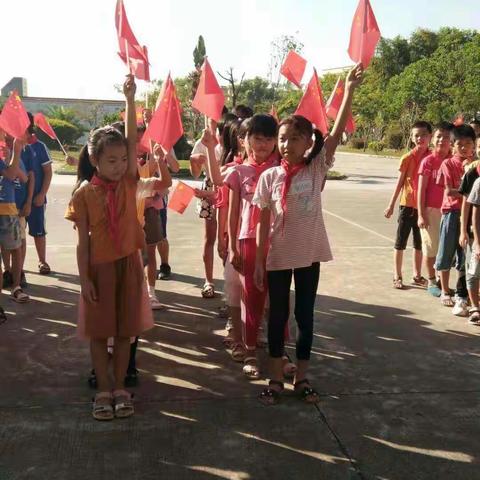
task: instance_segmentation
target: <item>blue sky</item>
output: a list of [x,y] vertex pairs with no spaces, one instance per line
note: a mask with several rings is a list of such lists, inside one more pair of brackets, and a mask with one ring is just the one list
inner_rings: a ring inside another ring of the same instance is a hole
[[[238,78],[244,71],[247,78],[257,75],[267,76],[271,41],[282,34],[294,35],[305,44],[303,54],[309,63],[304,82],[312,66],[320,70],[351,64],[346,52],[351,22],[359,0],[124,0],[130,22],[139,41],[149,47],[152,78],[164,78],[170,69],[174,76],[182,76],[192,69],[192,52],[199,34],[204,36],[210,62],[215,70],[224,71],[232,65]],[[63,0],[23,0],[20,11],[29,13],[22,17],[20,30],[17,21],[19,11],[15,2],[3,2],[1,9],[2,21],[0,36],[3,45],[0,75],[0,87],[13,76],[25,76],[28,81],[29,96],[37,96],[120,99],[112,85],[121,83],[126,69],[116,54],[117,44],[114,22],[115,0]],[[473,29],[480,29],[480,0],[447,1],[443,0],[371,0],[382,35],[389,38],[399,35],[406,36],[419,27],[435,30],[443,26]],[[146,89],[144,82],[139,82],[139,91]]]

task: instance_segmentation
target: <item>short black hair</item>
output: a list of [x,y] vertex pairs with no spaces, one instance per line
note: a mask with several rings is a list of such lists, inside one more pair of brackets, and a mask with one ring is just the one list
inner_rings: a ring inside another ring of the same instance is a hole
[[431,135],[432,133],[432,127],[430,123],[426,121],[420,120],[414,123],[411,128],[413,129],[416,128],[421,128],[426,129]]
[[245,105],[241,104],[240,105],[236,105],[233,109],[233,113],[239,118],[243,120],[252,117],[254,114],[253,109]]
[[257,114],[243,121],[240,128],[240,133],[245,132],[245,136],[256,135],[262,135],[268,138],[273,138],[277,136],[278,130],[278,125],[274,117],[270,115],[266,114]]
[[453,123],[445,121],[441,121],[434,126],[434,131],[443,130],[447,131],[452,132],[455,127]]
[[453,141],[457,141],[463,139],[470,139],[474,142],[476,141],[476,137],[475,132],[471,126],[467,125],[461,125],[454,127],[454,128],[452,132],[453,134]]

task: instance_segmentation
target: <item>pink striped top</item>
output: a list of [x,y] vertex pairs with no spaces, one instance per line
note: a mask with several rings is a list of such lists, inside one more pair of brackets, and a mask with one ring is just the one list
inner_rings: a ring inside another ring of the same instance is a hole
[[261,208],[271,208],[270,246],[267,259],[267,270],[285,270],[306,267],[315,262],[326,262],[333,259],[323,218],[321,196],[322,187],[327,172],[333,164],[333,159],[330,164],[326,161],[324,148],[319,155],[307,166],[300,171],[293,179],[287,198],[287,212],[285,216],[281,207],[281,191],[285,176],[285,172],[281,166],[271,168],[262,173],[258,181],[254,197],[252,202]]

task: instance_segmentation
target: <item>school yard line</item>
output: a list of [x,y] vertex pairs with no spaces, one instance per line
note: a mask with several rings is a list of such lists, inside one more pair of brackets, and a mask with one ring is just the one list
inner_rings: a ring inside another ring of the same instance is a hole
[[386,240],[393,244],[396,242],[390,238],[375,231],[368,228],[357,223],[347,219],[325,209],[323,209],[323,212],[327,213],[327,214],[344,222],[374,235],[381,238]]

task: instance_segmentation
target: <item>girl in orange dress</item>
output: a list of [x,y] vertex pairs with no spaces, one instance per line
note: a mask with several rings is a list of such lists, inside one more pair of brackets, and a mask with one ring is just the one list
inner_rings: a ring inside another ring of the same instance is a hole
[[[153,326],[152,312],[148,300],[140,251],[145,246],[144,234],[137,217],[136,206],[137,176],[135,104],[134,99],[136,86],[132,75],[128,75],[123,87],[126,100],[126,138],[116,129],[109,126],[95,130],[91,133],[88,143],[89,158],[96,171],[90,182],[84,183],[74,192],[65,217],[74,222],[78,233],[77,259],[81,286],[78,329],[80,336],[90,340],[92,361],[97,377],[99,393],[95,396],[92,413],[96,420],[110,420],[115,417],[127,417],[133,415],[134,411],[130,393],[125,390],[123,384],[128,365],[130,350],[130,337],[135,337]],[[108,373],[107,340],[110,336],[115,338],[113,361],[114,382],[112,387]]]

